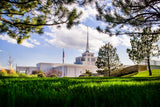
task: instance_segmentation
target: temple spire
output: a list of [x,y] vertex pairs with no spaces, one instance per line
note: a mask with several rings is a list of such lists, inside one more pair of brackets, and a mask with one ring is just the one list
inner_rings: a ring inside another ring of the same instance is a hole
[[88,25],[87,27],[87,41],[86,48],[86,52],[89,52],[89,40],[88,29]]

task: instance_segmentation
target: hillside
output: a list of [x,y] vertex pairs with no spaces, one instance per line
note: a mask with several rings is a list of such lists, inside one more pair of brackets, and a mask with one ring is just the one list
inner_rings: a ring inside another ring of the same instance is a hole
[[160,69],[154,69],[156,70],[152,70],[152,76],[149,76],[149,71],[144,71],[140,72],[133,76],[134,77],[153,77],[160,76]]

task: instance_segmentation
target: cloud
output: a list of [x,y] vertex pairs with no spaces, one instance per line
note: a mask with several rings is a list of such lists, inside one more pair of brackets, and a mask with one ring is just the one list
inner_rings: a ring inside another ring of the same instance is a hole
[[[48,43],[58,47],[65,48],[76,49],[81,51],[85,51],[87,39],[87,27],[85,25],[81,24],[80,24],[76,26],[73,26],[72,30],[70,30],[66,29],[65,25],[62,26],[61,29],[57,29],[53,27],[49,27],[49,28],[51,32],[46,32],[44,33],[50,37],[50,39],[48,39],[46,37],[45,41],[48,42]],[[101,33],[99,33],[96,29],[88,27],[90,28],[88,29],[89,35],[89,40],[90,50],[93,51],[98,51],[100,47],[104,45],[105,43],[110,42],[111,42],[114,47],[120,45],[120,37],[116,36],[110,37],[109,35]]]
[[23,41],[22,45],[26,47],[31,48],[36,47],[34,45],[30,43],[26,40],[23,40]]
[[130,41],[130,37],[126,35],[122,35],[121,40],[120,38],[121,44],[122,45],[127,47],[131,47]]
[[0,52],[3,52],[1,49]]
[[[33,41],[31,38],[27,40],[23,40],[23,43],[21,45],[26,47],[31,48],[35,47],[35,45],[40,45],[40,44],[37,40],[33,39]],[[6,34],[4,35],[0,35],[0,39],[2,40],[6,40],[8,43],[17,44],[17,41],[14,39],[10,37]],[[30,41],[30,42],[29,43],[29,41]]]
[[80,22],[84,22],[87,18],[92,20],[92,16],[94,16],[95,17],[98,12],[97,12],[96,8],[95,3],[90,3],[92,4],[89,4],[85,6],[81,6],[81,7],[77,5],[79,4],[74,4],[69,6],[65,6],[70,10],[73,10],[71,9],[75,8],[77,9],[77,13],[78,12],[82,11],[83,13],[80,18],[80,20],[79,18]]
[[32,44],[39,45],[40,45],[40,41],[39,43],[36,39],[33,39],[29,38],[29,40]]
[[[79,6],[77,2],[77,4],[75,3],[71,5],[65,5],[65,6],[69,11],[73,11],[71,10],[76,9],[77,13],[77,14],[81,12],[82,12],[82,15],[77,19],[75,21],[85,22],[87,18],[88,19],[93,20],[93,16],[94,18],[98,12],[97,12],[95,3],[91,3],[87,5]],[[48,18],[48,23],[54,23],[51,21],[55,20],[59,20],[58,19],[57,17],[50,14],[50,15],[47,16],[51,18]],[[55,10],[53,9],[55,8],[51,9],[52,10],[51,13],[54,13]],[[62,20],[66,20],[65,16],[64,18],[63,16]]]
[[6,40],[8,42],[13,44],[17,44],[17,41],[14,39],[10,37],[6,34],[5,35],[1,36],[3,35],[0,35],[0,39],[2,40]]

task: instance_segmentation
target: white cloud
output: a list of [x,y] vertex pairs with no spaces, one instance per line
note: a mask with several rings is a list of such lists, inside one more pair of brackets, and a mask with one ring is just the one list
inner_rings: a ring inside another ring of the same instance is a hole
[[[50,44],[57,46],[57,47],[66,48],[76,49],[82,51],[80,50],[84,51],[86,47],[87,33],[87,27],[84,25],[80,24],[77,26],[73,26],[72,30],[70,30],[66,29],[65,25],[62,26],[61,29],[57,29],[53,27],[49,27],[49,28],[51,31],[51,33],[45,32],[46,35],[50,36],[51,39],[47,39],[47,38],[44,40]],[[120,45],[120,37],[116,36],[110,37],[110,36],[106,34],[100,33],[95,29],[93,28],[89,28],[89,43],[91,51],[98,51],[101,46],[108,42],[111,42],[114,47]]]
[[17,42],[15,39],[11,38],[6,34],[5,35],[1,36],[3,35],[0,35],[0,39],[3,40],[5,40],[10,43],[14,44],[18,43]]
[[26,47],[31,48],[36,47],[34,45],[30,43],[26,40],[23,40],[23,42],[24,43],[20,44]]
[[29,40],[32,44],[39,45],[40,45],[40,41],[39,43],[36,39],[33,39],[29,38]]
[[3,51],[1,50],[0,50],[1,53]]
[[[30,44],[28,41],[29,40],[23,40],[23,43],[21,45],[26,47],[31,48],[35,47],[34,44],[39,45],[40,43],[35,40],[29,39],[31,42]],[[17,44],[17,41],[14,39],[10,37],[6,34],[4,35],[0,35],[0,39],[2,40],[6,40],[8,42],[13,44]],[[34,43],[35,44],[32,43],[33,41]]]
[[122,35],[121,40],[120,38],[121,42],[121,45],[128,47],[131,47],[130,41],[130,37],[126,35]]
[[65,6],[70,10],[73,10],[71,9],[76,8],[78,12],[82,11],[83,13],[80,18],[80,20],[79,18],[80,22],[84,22],[87,18],[92,20],[92,16],[94,16],[95,17],[97,13],[96,6],[95,8],[95,3],[90,3],[92,4],[88,4],[87,6],[83,6],[81,7],[77,5],[79,4],[74,4],[69,6]]
[[[54,26],[49,28],[51,32],[45,32],[46,35],[50,36],[50,40],[46,37],[42,38],[48,43],[54,45],[58,47],[65,48],[77,49],[78,50],[84,51],[86,46],[87,29],[85,25],[80,24],[77,26],[73,26],[71,30],[66,29],[65,23],[64,25],[62,25],[60,29],[55,28]],[[106,34],[100,33],[95,29],[93,28],[89,28],[89,35],[90,41],[89,39],[90,45],[91,52],[92,51],[98,51],[101,46],[108,42],[111,42],[114,47],[119,46],[122,42],[122,45],[127,46],[129,46],[128,39],[126,36],[122,36],[122,38],[121,38],[118,36],[114,36],[110,37],[110,36]],[[83,13],[80,19],[81,23],[82,22],[86,21],[86,19],[92,20],[92,19],[97,13],[95,6],[95,4],[91,4],[91,6],[81,7],[75,4],[68,7],[70,10],[76,7],[78,12],[82,11]],[[40,43],[35,39],[31,39],[31,38],[27,40],[22,41],[24,42],[20,45],[22,45],[26,47],[31,48],[35,47],[35,45],[40,45]],[[11,38],[7,35],[1,36],[3,35],[0,35],[0,39],[5,40],[6,40],[10,43],[14,44],[18,44],[16,40]],[[102,23],[103,26],[107,25],[106,23]]]
[[[98,12],[97,12],[96,8],[95,3],[92,3],[85,6],[86,5],[82,6],[79,6],[77,2],[77,4],[75,3],[71,5],[65,5],[66,8],[70,11],[71,11],[76,8],[77,13],[78,13],[82,12],[83,14],[76,20],[75,21],[85,22],[87,18],[88,19],[93,20],[93,16],[94,18]],[[58,21],[59,19],[57,17],[50,14],[49,16],[48,14],[49,20],[48,18],[48,23],[54,23],[51,21],[56,20]],[[51,9],[53,12],[50,12],[54,14],[55,9],[54,11],[54,8]],[[62,20],[66,20],[65,16],[63,19],[62,17]]]
[[159,28],[159,27],[155,25],[155,26],[152,27],[152,30],[158,30]]

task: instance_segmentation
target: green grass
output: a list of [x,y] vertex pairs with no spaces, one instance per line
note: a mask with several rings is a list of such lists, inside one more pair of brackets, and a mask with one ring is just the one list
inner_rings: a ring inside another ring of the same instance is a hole
[[119,77],[120,78],[114,77],[109,78],[105,77],[90,77],[86,78],[0,78],[0,106],[3,107],[7,106],[8,107],[21,107],[26,106],[30,107],[35,106],[46,106],[44,107],[50,106],[59,107],[63,106],[68,107],[124,107],[135,107],[139,106],[158,107],[160,106],[160,77]]
[[152,76],[149,76],[149,71],[144,71],[137,73],[139,74],[132,76],[135,77],[153,77],[160,76],[160,69],[154,69],[156,70],[152,70]]
[[135,72],[133,73],[121,76],[122,77],[130,77],[135,75],[139,72]]

